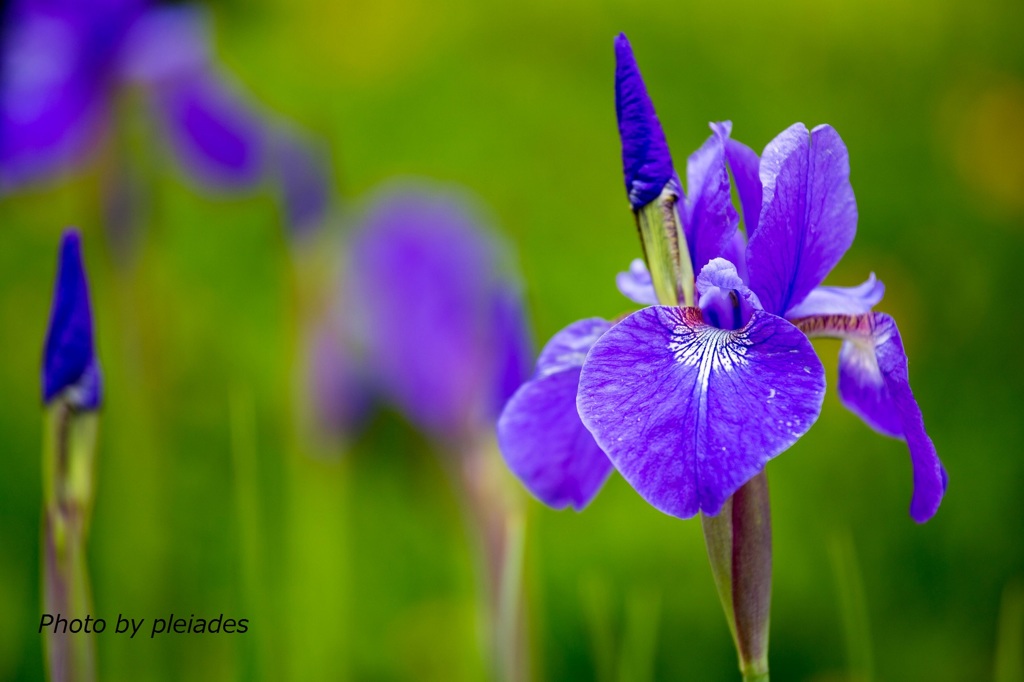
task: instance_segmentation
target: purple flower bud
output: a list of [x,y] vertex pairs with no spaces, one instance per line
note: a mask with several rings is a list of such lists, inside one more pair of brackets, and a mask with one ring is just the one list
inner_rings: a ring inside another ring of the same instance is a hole
[[668,145],[637,65],[629,42],[624,34],[620,34],[615,40],[616,62],[615,87],[616,110],[622,147],[623,168],[627,193],[632,207],[636,210],[655,200],[667,184],[676,177]]
[[48,403],[66,391],[70,402],[79,409],[94,410],[100,406],[102,389],[100,372],[95,355],[92,316],[87,283],[81,253],[81,240],[77,231],[70,229],[64,233],[61,243],[56,284],[50,321],[45,344],[42,379],[44,403]]

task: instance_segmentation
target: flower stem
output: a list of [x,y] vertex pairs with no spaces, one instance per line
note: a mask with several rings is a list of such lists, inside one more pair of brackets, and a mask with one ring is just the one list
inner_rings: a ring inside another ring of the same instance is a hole
[[[93,499],[93,465],[97,423],[95,413],[79,412],[59,397],[46,411],[43,461],[44,501],[42,524],[43,612],[67,620],[84,619],[91,614],[91,592],[86,557],[87,537]],[[58,625],[44,628],[44,649],[50,679],[55,682],[90,682],[96,678],[95,648],[93,636],[85,633],[71,633]]]
[[[237,386],[229,396],[230,448],[239,551],[238,569],[241,589],[241,600],[254,623],[268,623],[266,604],[265,552],[262,544],[264,525],[258,481],[258,460],[255,407],[252,394]],[[267,628],[257,626],[255,637],[246,641],[243,657],[243,669],[246,679],[266,680],[272,665],[269,660],[276,644],[270,640]]]
[[517,682],[530,678],[529,652],[522,595],[522,568],[525,537],[523,510],[509,483],[495,443],[486,440],[461,449],[460,475],[469,521],[475,531],[480,566],[484,625],[492,678],[504,682]]
[[762,471],[743,486],[727,501],[718,515],[701,517],[711,567],[738,655],[740,669],[745,682],[765,682],[769,679],[767,654],[768,650],[771,573],[771,541],[770,508],[766,474]]
[[837,584],[840,610],[846,642],[847,662],[850,677],[861,682],[871,682],[874,678],[872,649],[868,614],[863,581],[852,535],[848,530],[833,533],[828,548]]

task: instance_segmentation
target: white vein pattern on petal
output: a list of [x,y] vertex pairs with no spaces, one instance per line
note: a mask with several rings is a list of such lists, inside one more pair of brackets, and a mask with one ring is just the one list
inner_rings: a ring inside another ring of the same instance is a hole
[[[709,440],[707,431],[709,427],[707,404],[711,374],[716,372],[729,373],[749,364],[746,356],[747,350],[753,343],[746,334],[721,329],[702,323],[692,328],[681,322],[674,326],[667,348],[673,355],[676,362],[685,366],[696,366],[698,374],[694,389],[697,407],[696,424],[694,431],[694,452],[699,464],[706,460],[705,448],[701,446]],[[700,491],[700,465],[694,468],[695,478],[695,489]]]
[[672,352],[677,362],[686,366],[693,366],[700,363],[699,374],[703,390],[706,390],[708,379],[712,370],[732,371],[736,368],[748,364],[746,357],[747,350],[753,343],[745,334],[719,329],[703,323],[692,328],[683,323],[677,323],[674,328],[667,348]]

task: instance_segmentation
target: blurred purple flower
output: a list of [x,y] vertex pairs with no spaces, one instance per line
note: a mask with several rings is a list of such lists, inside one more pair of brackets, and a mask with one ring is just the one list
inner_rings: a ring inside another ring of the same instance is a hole
[[366,356],[367,371],[377,390],[419,427],[447,444],[489,428],[505,401],[525,378],[530,360],[530,347],[517,280],[511,275],[498,241],[482,228],[468,201],[454,191],[412,186],[387,189],[376,197],[352,240],[347,290],[354,301],[353,315]]
[[327,208],[323,188],[329,187],[329,170],[323,163],[312,163],[312,152],[303,150],[298,137],[282,133],[268,115],[255,109],[212,59],[209,17],[198,5],[160,5],[142,0],[14,0],[5,13],[2,57],[3,79],[0,83],[0,189],[5,191],[45,179],[80,164],[104,135],[109,125],[115,96],[121,87],[136,86],[146,95],[180,165],[201,187],[224,191],[249,189],[264,181],[272,167],[279,168],[286,218],[296,220],[288,225],[300,231],[322,217]]
[[81,252],[81,238],[76,230],[66,230],[61,240],[56,281],[49,325],[44,348],[42,379],[44,403],[49,403],[64,393],[76,409],[95,410],[100,406],[102,395],[102,382],[94,345],[93,322],[87,282]]
[[[575,323],[555,336],[538,363],[537,373],[511,398],[499,421],[499,440],[509,466],[535,495],[552,506],[584,506],[597,491],[608,467],[595,453],[602,450],[624,477],[650,504],[671,515],[717,514],[725,500],[810,429],[819,414],[824,393],[824,371],[806,336],[841,337],[839,391],[844,403],[876,431],[907,440],[915,474],[910,516],[922,523],[935,514],[946,488],[946,477],[909,386],[906,357],[895,322],[887,315],[870,312],[885,290],[874,276],[857,288],[819,286],[854,240],[857,216],[845,146],[832,127],[793,125],[769,143],[760,159],[746,147],[730,140],[731,123],[712,124],[713,136],[687,161],[687,197],[674,174],[663,167],[672,161],[627,42],[622,35],[617,42],[617,98],[627,192],[636,211],[668,192],[682,198],[682,226],[696,278],[696,307],[651,306],[634,313],[601,334],[599,323]],[[656,300],[650,273],[636,263],[618,278],[621,291],[644,305]],[[731,203],[730,169],[734,177],[750,241],[738,229],[738,215]],[[558,363],[544,361],[549,349],[561,359]]]

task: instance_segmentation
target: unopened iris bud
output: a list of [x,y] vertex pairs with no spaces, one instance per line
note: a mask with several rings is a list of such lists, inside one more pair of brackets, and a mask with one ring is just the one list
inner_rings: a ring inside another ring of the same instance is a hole
[[42,378],[44,403],[49,404],[62,395],[76,410],[87,411],[98,409],[101,401],[102,391],[101,376],[95,354],[92,315],[86,278],[82,259],[80,235],[74,230],[67,230],[61,240],[57,277],[48,331],[45,343]]
[[657,199],[667,185],[673,181],[676,175],[667,142],[634,57],[630,43],[624,34],[620,34],[615,41],[616,62],[615,91],[616,110],[622,147],[623,166],[627,193],[632,206],[636,211]]
[[615,41],[616,59],[615,94],[618,124],[622,148],[623,167],[627,194],[637,221],[645,256],[659,301],[666,305],[693,305],[694,275],[677,206],[682,193],[665,137],[637,65],[628,39],[621,33]]

